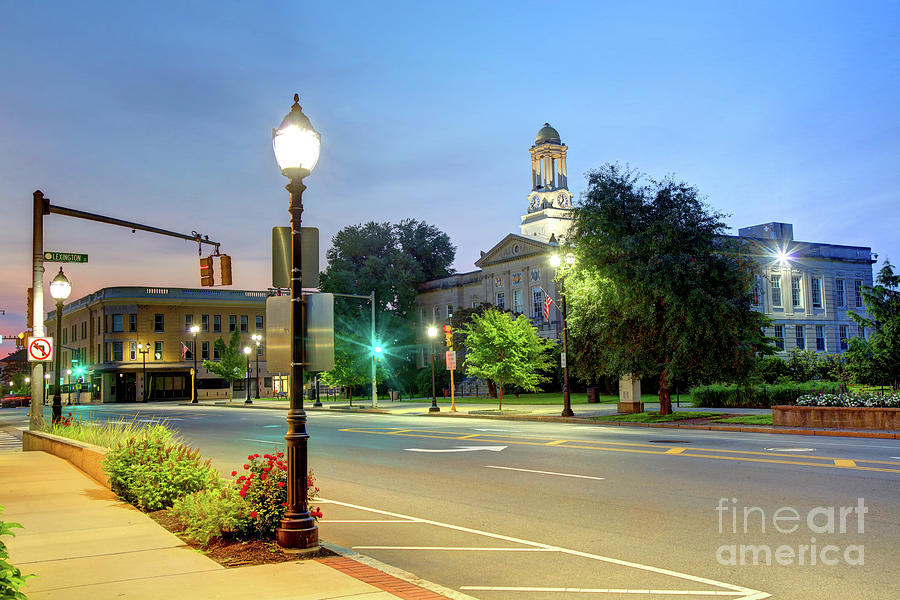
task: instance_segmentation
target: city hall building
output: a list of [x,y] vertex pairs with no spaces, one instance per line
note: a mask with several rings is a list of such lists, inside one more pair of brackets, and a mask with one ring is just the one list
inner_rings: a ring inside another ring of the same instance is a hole
[[[547,293],[555,300],[559,297],[555,282],[556,271],[548,260],[567,235],[572,222],[572,194],[567,188],[566,147],[555,129],[546,123],[539,131],[529,151],[531,162],[531,188],[526,197],[527,211],[522,217],[518,233],[509,233],[475,261],[476,270],[429,281],[420,286],[416,302],[421,323],[427,325],[447,323],[455,309],[473,307],[485,303],[527,315],[542,337],[561,338],[562,325],[559,310],[553,306],[549,322],[544,317],[544,298]],[[872,266],[876,257],[869,247],[795,241],[791,224],[773,222],[739,229],[738,238],[759,266],[754,293],[755,308],[773,320],[766,334],[776,339],[782,353],[797,348],[833,353],[847,350],[847,339],[857,336],[865,337],[868,333],[853,322],[848,312],[863,312],[861,289],[873,285]]]

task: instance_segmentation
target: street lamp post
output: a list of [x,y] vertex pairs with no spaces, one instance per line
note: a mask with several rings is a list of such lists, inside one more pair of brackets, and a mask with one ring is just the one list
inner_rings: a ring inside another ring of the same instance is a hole
[[47,402],[46,399],[49,395],[49,389],[50,381],[51,377],[49,373],[45,373],[44,375],[45,383],[45,388],[43,404],[46,405]]
[[430,340],[431,367],[432,375],[432,405],[429,409],[429,412],[439,412],[440,410],[436,403],[435,382],[434,350],[434,339],[437,334],[437,328],[433,326],[429,326],[427,329],[427,334]]
[[146,367],[146,357],[150,349],[149,342],[144,344],[138,343],[137,347],[138,351],[142,356],[142,377],[141,398],[141,402],[146,403],[147,399],[146,388],[147,388]]
[[191,403],[198,404],[197,377],[197,335],[201,328],[197,325],[192,325],[190,331],[193,335],[192,355],[193,361],[192,384],[192,398]]
[[68,298],[71,292],[71,284],[65,276],[61,267],[59,272],[50,283],[50,294],[56,301],[56,340],[54,376],[56,380],[53,399],[52,410],[52,422],[57,423],[61,418],[62,406],[60,388],[61,377],[62,315],[63,301]]
[[301,549],[313,549],[318,547],[318,528],[309,511],[307,495],[308,435],[305,430],[306,416],[303,406],[304,365],[306,361],[305,336],[305,305],[302,300],[301,219],[303,209],[302,193],[306,188],[302,180],[311,173],[319,158],[321,138],[299,106],[299,95],[295,94],[290,113],[286,115],[278,129],[273,131],[273,148],[280,170],[290,180],[286,187],[290,195],[289,212],[291,216],[291,352],[290,407],[287,417],[288,431],[285,437],[288,472],[287,477],[287,504],[284,516],[276,530],[277,543],[284,548]]
[[[561,309],[563,324],[563,350],[562,354],[563,366],[563,394],[564,406],[561,416],[566,417],[573,417],[574,413],[571,408],[568,372],[567,339],[567,312],[565,292],[565,283],[566,269],[574,264],[575,258],[572,253],[567,253],[564,260],[566,267],[560,272],[560,289]],[[559,255],[553,254],[550,260],[552,266],[556,268],[560,267],[561,263]]]
[[255,397],[257,400],[260,399],[259,373],[259,349],[263,338],[261,334],[253,334],[251,337],[255,343],[256,347],[256,371],[255,384],[256,388],[255,393]]
[[245,377],[246,391],[246,395],[245,404],[252,404],[250,389],[250,376],[251,372],[250,367],[250,357],[251,349],[248,345],[243,348],[243,353],[245,354],[247,362],[246,363]]

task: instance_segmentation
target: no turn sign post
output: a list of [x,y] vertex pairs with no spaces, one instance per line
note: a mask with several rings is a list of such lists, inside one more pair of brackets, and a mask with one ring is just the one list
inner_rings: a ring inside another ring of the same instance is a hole
[[27,346],[28,362],[46,362],[52,360],[53,356],[53,338],[47,337],[29,337]]

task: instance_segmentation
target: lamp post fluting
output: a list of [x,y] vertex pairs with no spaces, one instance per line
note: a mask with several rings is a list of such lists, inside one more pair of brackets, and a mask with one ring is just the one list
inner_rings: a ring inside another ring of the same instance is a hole
[[440,408],[438,407],[436,402],[435,383],[434,347],[434,339],[437,335],[437,328],[433,326],[429,326],[427,329],[427,334],[429,338],[430,342],[431,368],[432,374],[432,404],[428,412],[440,412]]
[[50,294],[56,301],[56,330],[54,370],[55,383],[52,410],[52,422],[58,422],[61,418],[62,407],[61,394],[61,382],[62,378],[61,363],[62,333],[62,315],[63,301],[68,298],[71,292],[71,284],[65,276],[61,267],[59,272],[50,283]]
[[147,403],[147,395],[146,391],[147,387],[146,366],[146,357],[149,351],[149,342],[144,344],[138,343],[137,347],[138,351],[142,356],[142,375],[141,398],[142,403]]
[[307,446],[309,437],[305,428],[307,418],[303,406],[304,366],[306,362],[305,335],[305,305],[302,298],[301,222],[302,210],[302,193],[306,188],[302,179],[309,175],[317,163],[320,149],[320,136],[303,113],[299,103],[299,95],[295,94],[290,113],[286,115],[278,129],[273,130],[273,149],[281,171],[290,180],[286,188],[290,195],[289,212],[291,216],[291,281],[290,286],[291,312],[291,370],[289,398],[290,406],[287,418],[288,431],[286,435],[287,481],[287,504],[284,516],[276,530],[276,540],[282,548],[301,549],[315,549],[318,545],[318,528],[309,511],[307,482],[308,458]]
[[251,339],[255,342],[256,350],[255,354],[256,356],[256,365],[255,388],[255,399],[260,399],[259,372],[259,361],[260,347],[262,339],[262,334],[253,334]]
[[198,403],[197,376],[197,335],[201,328],[197,325],[192,325],[190,330],[193,335],[192,355],[193,361],[192,386],[192,398],[191,403],[195,404]]
[[[571,417],[575,415],[571,408],[568,371],[567,336],[567,312],[565,290],[565,284],[566,270],[574,264],[575,258],[573,254],[569,253],[564,257],[565,265],[560,274],[560,293],[561,309],[563,325],[563,349],[562,353],[563,361],[563,396],[564,406],[561,416],[566,417]],[[560,267],[561,263],[559,256],[555,254],[551,257],[551,265],[557,268]]]

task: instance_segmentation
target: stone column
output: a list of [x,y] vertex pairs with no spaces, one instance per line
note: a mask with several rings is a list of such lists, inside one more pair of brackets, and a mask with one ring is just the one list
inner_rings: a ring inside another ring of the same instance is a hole
[[636,413],[643,412],[644,408],[641,399],[641,388],[639,376],[632,374],[628,374],[621,377],[619,381],[619,402],[616,409],[620,413]]

